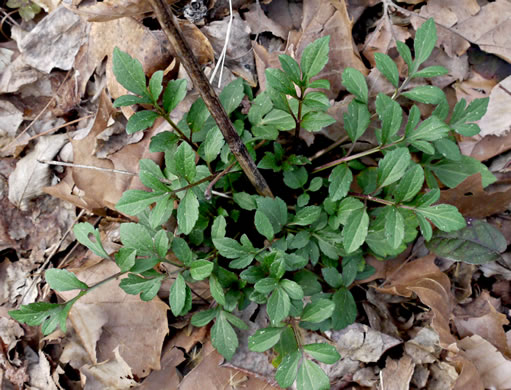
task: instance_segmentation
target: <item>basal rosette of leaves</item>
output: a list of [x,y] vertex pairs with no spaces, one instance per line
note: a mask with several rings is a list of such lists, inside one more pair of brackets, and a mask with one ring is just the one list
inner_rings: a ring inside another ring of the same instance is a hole
[[[461,155],[453,134],[474,135],[480,130],[474,122],[484,115],[489,99],[477,99],[467,106],[464,99],[457,103],[449,118],[447,99],[441,89],[428,85],[407,89],[410,80],[444,75],[449,70],[438,66],[420,68],[435,47],[436,29],[431,18],[418,29],[412,51],[403,42],[397,42],[398,51],[409,68],[403,80],[394,61],[386,54],[375,54],[376,67],[395,88],[393,95],[377,94],[372,113],[365,76],[350,67],[343,72],[343,86],[354,96],[343,119],[349,142],[330,152],[336,157],[318,167],[312,164],[307,150],[299,152],[299,132],[317,132],[336,121],[326,113],[331,103],[321,89],[329,89],[329,81],[314,78],[328,62],[329,36],[318,39],[305,49],[299,63],[288,55],[280,55],[281,69],[267,69],[267,90],[254,97],[250,88],[239,78],[225,87],[219,97],[253,159],[268,179],[276,198],[264,197],[250,193],[249,186],[201,98],[196,101],[182,120],[175,124],[169,116],[186,94],[186,80],[172,80],[163,88],[163,71],[156,71],[148,83],[140,62],[115,48],[112,67],[119,83],[132,93],[116,99],[114,106],[139,105],[140,109],[127,121],[127,133],[147,130],[161,116],[173,129],[153,136],[149,150],[166,155],[163,169],[151,160],[140,160],[140,180],[149,190],[127,190],[116,206],[121,213],[137,217],[138,222],[123,223],[119,229],[123,247],[112,256],[103,249],[98,230],[84,222],[73,229],[77,240],[101,257],[115,261],[119,267],[120,286],[128,294],[134,294],[147,301],[155,298],[165,278],[173,279],[168,300],[173,315],[179,318],[192,310],[193,283],[207,279],[213,300],[209,307],[194,314],[190,322],[198,328],[210,324],[212,345],[229,361],[240,345],[234,328],[249,329],[239,315],[252,302],[267,312],[269,327],[256,331],[249,339],[249,348],[255,352],[275,351],[276,381],[284,388],[296,382],[298,389],[328,389],[330,380],[316,362],[333,364],[341,357],[332,344],[304,344],[299,328],[317,331],[341,330],[356,320],[357,304],[349,288],[353,282],[370,276],[374,270],[363,260],[368,253],[382,259],[397,256],[420,235],[442,250],[455,247],[460,236],[475,249],[485,247],[487,257],[478,256],[478,262],[493,261],[497,250],[473,239],[467,230],[465,219],[453,205],[436,204],[440,197],[439,183],[451,188],[479,171],[486,186],[496,179],[479,161]],[[29,325],[41,325],[45,335],[60,327],[65,331],[66,317],[74,301],[98,285],[88,286],[67,270],[48,269],[45,279],[54,291],[81,290],[77,298],[61,304],[35,303],[10,312],[12,317]],[[374,132],[379,145],[352,155],[353,146],[366,131]],[[435,106],[432,116],[423,119],[414,101]],[[157,270],[160,263],[172,263],[178,271],[169,276]],[[454,260],[474,262],[473,257],[457,249]],[[243,114],[239,106],[244,98],[250,102],[249,114]],[[170,218],[177,222],[177,228],[170,232],[163,227]],[[360,158],[370,155],[376,163],[365,166]],[[494,238],[500,234],[491,229],[487,235]],[[402,132],[404,111],[409,118]]]

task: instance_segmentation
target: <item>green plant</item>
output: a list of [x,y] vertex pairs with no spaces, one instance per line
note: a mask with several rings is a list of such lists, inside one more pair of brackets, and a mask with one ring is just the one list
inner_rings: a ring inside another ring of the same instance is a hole
[[17,8],[20,15],[24,21],[29,21],[33,19],[41,10],[40,6],[30,0],[8,0],[6,4],[8,8]]
[[[223,138],[200,98],[178,124],[171,120],[170,113],[186,95],[186,80],[170,81],[163,91],[163,71],[154,72],[148,84],[140,63],[116,48],[114,52],[113,69],[119,83],[135,95],[123,95],[113,103],[117,107],[137,104],[151,108],[138,111],[126,122],[128,134],[151,127],[158,116],[164,118],[173,129],[152,137],[150,151],[165,153],[165,166],[163,170],[151,160],[140,160],[140,179],[151,191],[133,190],[125,192],[116,207],[122,213],[137,217],[139,222],[123,223],[119,229],[123,247],[113,256],[121,272],[91,287],[80,281],[70,271],[53,269],[46,271],[46,281],[55,291],[80,290],[75,299],[61,304],[35,303],[10,312],[12,317],[29,325],[41,325],[45,335],[60,327],[65,331],[65,319],[73,303],[93,288],[125,274],[119,285],[129,294],[139,295],[143,301],[154,299],[164,278],[173,278],[169,301],[173,316],[186,315],[192,308],[193,283],[208,279],[212,300],[210,307],[193,315],[190,323],[199,327],[212,323],[211,342],[226,359],[232,359],[239,344],[234,327],[245,330],[249,327],[238,315],[251,303],[265,305],[270,325],[249,337],[249,349],[258,352],[275,350],[276,381],[284,388],[296,382],[299,389],[329,389],[329,378],[314,360],[331,365],[341,357],[331,344],[304,344],[302,329],[323,331],[342,329],[355,321],[358,308],[349,286],[375,271],[363,260],[368,253],[383,259],[401,254],[420,232],[428,242],[433,236],[432,222],[439,231],[448,233],[465,228],[467,222],[454,206],[436,203],[440,197],[439,182],[452,188],[474,173],[481,172],[485,186],[496,180],[483,164],[461,155],[453,134],[472,135],[480,131],[474,122],[484,115],[489,100],[480,98],[467,106],[464,100],[457,103],[448,122],[449,106],[442,90],[433,86],[419,86],[407,91],[409,80],[446,74],[446,68],[436,66],[419,69],[435,47],[436,35],[434,20],[428,20],[416,33],[413,58],[409,47],[398,41],[398,50],[408,67],[408,74],[401,82],[396,64],[386,54],[375,54],[376,66],[396,89],[391,97],[381,93],[375,98],[375,115],[370,112],[367,82],[359,71],[349,68],[343,72],[343,84],[354,97],[344,117],[348,148],[331,149],[336,159],[312,169],[310,158],[300,153],[299,131],[316,132],[336,121],[326,113],[330,105],[325,94],[316,90],[330,88],[327,80],[312,80],[328,62],[329,36],[318,39],[305,49],[299,64],[288,55],[280,55],[281,69],[266,70],[268,89],[253,99],[252,91],[240,78],[227,86],[219,97],[249,152],[271,179],[276,198],[264,197],[245,192],[247,183]],[[101,257],[112,259],[100,242],[99,232],[88,223],[79,223],[74,230],[77,240]],[[423,121],[417,105],[410,106],[404,132],[400,132],[404,110],[411,100],[435,106],[434,113]],[[372,126],[379,145],[352,155],[356,142]],[[178,268],[169,276],[154,269],[160,263],[169,263]],[[238,108],[245,97],[252,103],[247,115]],[[177,228],[171,232],[162,226],[170,219],[177,221]],[[374,163],[362,158],[371,155]],[[170,250],[177,260],[167,257]],[[464,260],[461,253],[455,260]]]

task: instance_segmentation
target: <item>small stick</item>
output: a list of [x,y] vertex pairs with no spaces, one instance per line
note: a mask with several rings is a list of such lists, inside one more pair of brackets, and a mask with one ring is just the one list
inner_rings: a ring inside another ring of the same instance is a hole
[[96,170],[105,172],[121,174],[132,176],[137,176],[137,174],[132,172],[121,170],[105,168],[98,167],[78,164],[62,162],[58,161],[42,160],[38,160],[39,163],[51,165],[63,166],[77,168]]
[[266,196],[273,197],[271,190],[248,152],[246,147],[234,128],[223,107],[220,102],[216,93],[210,84],[202,71],[189,46],[183,37],[171,9],[170,5],[164,0],[149,0],[152,6],[163,30],[175,50],[180,61],[183,65],[200,94],[223,135],[230,149],[238,161],[244,172],[259,194]]

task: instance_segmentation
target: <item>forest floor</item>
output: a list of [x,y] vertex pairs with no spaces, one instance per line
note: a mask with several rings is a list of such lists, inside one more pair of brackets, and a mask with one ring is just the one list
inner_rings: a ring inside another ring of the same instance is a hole
[[[109,173],[113,169],[137,173],[140,158],[155,158],[148,147],[154,129],[129,135],[125,133],[126,119],[134,112],[132,108],[114,109],[111,101],[125,93],[112,74],[112,54],[115,46],[140,60],[147,76],[162,68],[167,78],[187,78],[146,0],[65,1],[55,0],[3,1],[0,29],[0,389],[122,389],[137,385],[144,389],[277,389],[269,356],[261,353],[259,359],[245,359],[242,346],[231,364],[211,346],[208,327],[195,328],[189,324],[190,315],[178,320],[168,314],[169,283],[162,286],[157,298],[145,303],[136,296],[129,296],[113,285],[88,298],[87,304],[71,311],[67,333],[58,330],[44,338],[39,328],[19,324],[8,315],[8,311],[33,302],[55,302],[66,297],[51,291],[42,276],[47,268],[64,268],[85,277],[92,272],[96,281],[111,274],[114,266],[77,243],[71,229],[79,221],[88,221],[99,228],[106,252],[113,253],[119,249],[119,224],[128,219],[114,209],[124,191],[142,186],[133,176]],[[343,135],[343,118],[348,102],[341,78],[343,69],[353,66],[367,76],[371,96],[394,91],[375,67],[374,52],[385,53],[395,59],[401,72],[405,64],[397,55],[396,40],[407,42],[426,19],[435,18],[439,40],[426,66],[442,65],[450,72],[427,82],[444,90],[451,108],[463,97],[467,102],[489,96],[488,113],[478,122],[482,133],[472,137],[456,136],[461,152],[484,163],[497,180],[483,189],[481,174],[472,175],[453,189],[442,188],[442,202],[456,205],[469,222],[482,218],[501,231],[508,245],[511,241],[511,32],[511,0],[402,0],[394,6],[388,0],[232,0],[232,21],[227,0],[176,2],[172,5],[192,50],[207,75],[211,75],[230,31],[220,85],[224,86],[239,76],[257,91],[265,89],[265,68],[279,67],[278,54],[286,53],[297,59],[305,46],[320,36],[331,35],[330,60],[320,76],[331,81],[329,114],[339,121],[317,135],[334,141]],[[329,369],[332,389],[511,389],[511,253],[495,253],[496,261],[475,265],[433,256],[415,241],[402,255],[390,260],[366,259],[376,270],[372,278],[356,285],[358,313],[357,321],[341,332],[336,345],[342,358]],[[190,85],[188,95],[173,114],[177,122],[199,94]],[[68,162],[76,166],[49,165],[43,161]],[[425,105],[418,104],[424,117],[432,111]],[[205,282],[199,292],[207,298],[209,287]],[[301,133],[309,146],[315,137]],[[108,171],[80,168],[76,165],[103,168]]]

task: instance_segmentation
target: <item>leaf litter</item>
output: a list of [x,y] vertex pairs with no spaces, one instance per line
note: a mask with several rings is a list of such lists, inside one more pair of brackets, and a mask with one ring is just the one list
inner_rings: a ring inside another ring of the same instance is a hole
[[[10,23],[10,38],[0,46],[0,110],[1,184],[0,248],[0,384],[50,389],[77,382],[66,375],[73,369],[81,388],[127,388],[139,384],[146,389],[175,388],[274,389],[272,357],[241,349],[228,364],[211,346],[207,328],[197,329],[168,317],[165,291],[149,303],[124,294],[113,282],[80,300],[70,312],[68,335],[57,332],[42,341],[34,329],[17,324],[6,315],[7,310],[48,296],[43,282],[29,289],[45,260],[58,267],[52,255],[76,254],[68,268],[90,284],[116,272],[112,262],[70,247],[73,238],[64,236],[81,208],[104,217],[105,246],[113,254],[119,243],[117,216],[111,217],[116,202],[126,189],[144,188],[132,175],[44,164],[40,160],[52,160],[135,173],[139,159],[148,157],[159,163],[162,157],[147,150],[151,135],[167,129],[159,122],[141,138],[124,135],[125,120],[135,113],[130,108],[114,111],[110,100],[126,93],[113,77],[111,55],[116,46],[141,60],[146,76],[164,68],[169,79],[176,77],[180,67],[160,28],[148,27],[151,10],[147,1],[132,0],[96,2],[37,0],[44,12],[32,22]],[[408,0],[395,5],[385,0],[386,15],[380,2],[371,0],[293,1],[235,2],[235,22],[227,52],[226,77],[240,76],[253,85],[265,86],[264,69],[279,66],[278,55],[284,53],[298,59],[304,47],[319,36],[332,35],[331,59],[320,76],[331,81],[331,112],[340,121],[321,133],[335,140],[343,136],[342,124],[347,105],[341,80],[342,69],[352,66],[368,76],[371,96],[391,90],[374,66],[374,51],[397,57],[396,40],[406,41],[430,15],[436,19],[440,39],[427,65],[444,65],[451,72],[433,81],[435,85],[469,102],[478,97],[490,96],[489,112],[479,121],[481,136],[458,138],[463,152],[485,162],[510,150],[509,85],[511,54],[509,1]],[[492,249],[500,257],[498,262],[462,268],[437,250],[433,256],[420,241],[404,255],[384,263],[375,259],[368,259],[378,270],[371,280],[355,285],[363,310],[355,323],[340,331],[321,334],[311,332],[303,336],[309,341],[334,343],[343,357],[338,363],[324,367],[335,386],[362,386],[390,390],[403,388],[454,389],[508,388],[510,367],[509,323],[511,260],[505,248]],[[442,202],[456,205],[468,217],[490,220],[496,226],[506,226],[510,201],[504,161],[498,169],[502,181],[484,189],[477,174],[451,189],[442,189]],[[229,18],[225,5],[214,3],[202,26],[181,21],[200,63],[209,69],[221,50]],[[475,63],[472,51],[476,44],[484,55],[496,55],[504,65],[496,73]],[[257,326],[247,317],[251,331],[238,331],[241,339],[248,337]],[[89,115],[94,118],[71,124],[66,123]],[[208,299],[206,282],[198,294]],[[194,304],[198,309],[205,303],[194,296]],[[253,321],[265,321],[259,313]],[[60,298],[72,296],[61,292]]]

